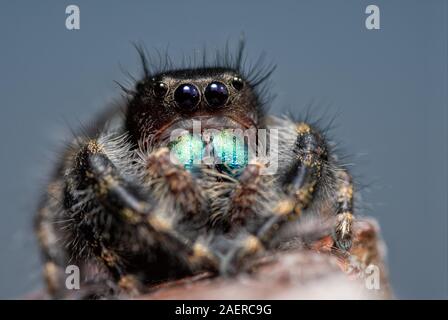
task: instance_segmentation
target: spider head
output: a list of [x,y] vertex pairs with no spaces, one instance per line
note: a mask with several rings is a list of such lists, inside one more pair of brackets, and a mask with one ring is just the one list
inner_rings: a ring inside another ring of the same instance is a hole
[[149,136],[156,137],[155,141],[162,141],[168,136],[172,130],[180,127],[187,130],[191,129],[194,120],[200,121],[202,129],[241,129],[256,128],[259,115],[259,101],[253,87],[234,70],[226,68],[198,68],[194,69],[184,69],[165,72],[146,78],[138,83],[128,107],[126,123],[131,136],[137,141]]

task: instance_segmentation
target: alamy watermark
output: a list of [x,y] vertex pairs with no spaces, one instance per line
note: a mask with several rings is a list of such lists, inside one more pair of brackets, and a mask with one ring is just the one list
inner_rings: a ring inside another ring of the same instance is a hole
[[[193,120],[192,131],[184,129],[174,129],[170,135],[170,144],[180,143],[180,139],[188,136],[190,140],[179,148],[172,148],[170,155],[172,162],[177,163],[182,162],[178,153],[187,153],[189,164],[196,165],[214,165],[223,164],[238,165],[243,167],[247,164],[254,163],[262,164],[263,166],[260,171],[260,175],[272,175],[276,173],[278,168],[278,129],[273,128],[269,129],[261,129],[251,128],[247,129],[233,128],[218,129],[210,128],[203,129],[200,120]],[[196,149],[194,144],[198,144]]]
[[69,5],[68,7],[67,5],[65,12],[67,16],[65,21],[65,25],[68,30],[79,30],[80,28],[80,10],[79,6],[75,5]]
[[376,5],[368,5],[365,10],[365,14],[369,14],[365,21],[365,27],[369,30],[379,30],[380,28],[380,10],[378,6]]
[[79,290],[80,288],[80,270],[78,266],[74,265],[68,265],[65,270],[65,274],[67,275],[65,281],[65,285],[68,290]]
[[[368,15],[365,21],[365,27],[369,30],[378,30],[381,28],[380,23],[380,10],[379,6],[373,4],[369,4],[365,9],[364,13]],[[65,12],[66,15],[65,26],[67,30],[80,30],[80,9],[78,5],[72,4],[66,7]]]

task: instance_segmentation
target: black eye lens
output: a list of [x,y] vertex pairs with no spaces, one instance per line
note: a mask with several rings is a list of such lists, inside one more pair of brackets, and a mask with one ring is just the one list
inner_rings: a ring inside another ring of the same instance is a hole
[[239,77],[234,77],[232,80],[232,85],[235,89],[239,91],[243,88],[244,84],[243,80]]
[[175,90],[174,94],[174,98],[179,107],[186,110],[191,110],[195,108],[198,103],[200,99],[200,96],[199,91],[196,86],[195,86],[191,84],[182,84]]
[[168,90],[168,85],[163,82],[158,81],[154,83],[153,86],[154,93],[157,97],[162,98],[165,96]]
[[227,88],[223,83],[219,82],[212,82],[206,87],[205,92],[205,97],[207,101],[208,104],[213,107],[218,107],[223,106],[226,102],[228,98],[228,92]]

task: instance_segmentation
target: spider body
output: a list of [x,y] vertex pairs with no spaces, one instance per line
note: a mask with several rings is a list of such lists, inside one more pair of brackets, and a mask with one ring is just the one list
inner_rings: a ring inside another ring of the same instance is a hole
[[[64,270],[69,263],[81,267],[82,285],[95,284],[99,288],[88,295],[97,297],[120,293],[134,294],[143,291],[146,284],[181,277],[201,270],[229,274],[243,271],[249,258],[270,251],[306,245],[308,235],[299,231],[300,220],[307,215],[336,219],[322,219],[322,228],[326,233],[325,221],[332,221],[331,232],[341,250],[348,250],[351,244],[353,212],[353,188],[350,176],[340,164],[323,134],[310,124],[286,118],[277,118],[266,114],[260,88],[272,70],[244,76],[241,65],[242,47],[233,62],[201,67],[150,72],[146,58],[142,53],[144,76],[132,89],[125,89],[124,119],[119,111],[110,112],[97,123],[93,130],[75,139],[66,150],[42,199],[36,222],[36,228],[44,259],[44,273],[50,294],[54,297],[65,297]],[[263,143],[257,138],[252,145],[246,146],[243,138],[229,135],[224,132],[229,129],[241,132],[275,129],[279,136],[275,143],[270,142],[270,153],[276,153],[276,171],[265,175],[267,163],[247,154]],[[198,132],[195,127],[198,122],[201,126]],[[209,161],[203,162],[205,152]],[[180,132],[173,138],[174,131]]]

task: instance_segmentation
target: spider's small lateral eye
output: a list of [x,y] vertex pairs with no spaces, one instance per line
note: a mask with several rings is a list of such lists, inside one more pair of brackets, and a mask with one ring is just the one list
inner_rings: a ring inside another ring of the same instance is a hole
[[168,91],[168,86],[166,83],[159,81],[157,81],[153,83],[153,90],[156,97],[161,98],[165,97],[165,96]]
[[212,82],[206,87],[205,92],[205,97],[208,104],[212,107],[220,107],[224,105],[226,103],[229,96],[227,87],[222,83],[220,82],[214,81],[216,82]]
[[239,91],[244,87],[244,82],[241,77],[237,76],[233,77],[233,78],[231,83],[234,88]]
[[180,108],[186,111],[191,111],[196,107],[199,102],[200,98],[200,94],[198,89],[194,84],[185,83],[178,86],[174,93],[174,99],[178,106]]

